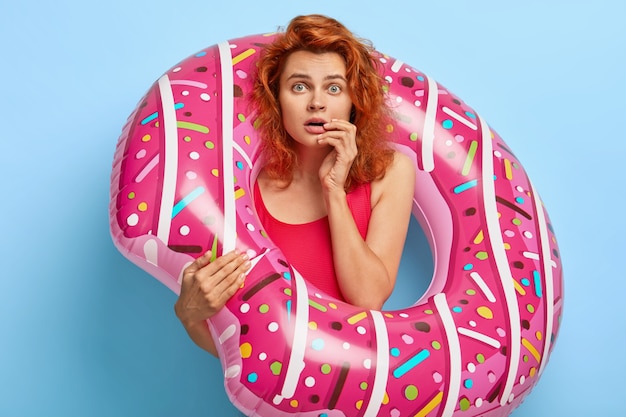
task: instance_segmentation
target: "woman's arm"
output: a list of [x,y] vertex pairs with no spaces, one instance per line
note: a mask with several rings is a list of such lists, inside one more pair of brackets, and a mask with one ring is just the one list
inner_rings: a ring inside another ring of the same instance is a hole
[[327,194],[327,204],[331,233],[334,264],[340,289],[347,302],[366,308],[380,310],[393,291],[405,241],[411,214],[415,179],[414,163],[403,154],[396,152],[393,162],[382,179],[372,183],[372,211],[366,239],[362,239],[351,213],[343,190],[334,189]]
[[206,320],[216,314],[243,284],[246,272],[250,269],[250,262],[247,255],[232,251],[218,258],[211,262],[211,252],[205,253],[184,270],[180,295],[174,307],[177,316],[185,328],[190,337],[198,346],[217,357],[217,351],[212,339]]

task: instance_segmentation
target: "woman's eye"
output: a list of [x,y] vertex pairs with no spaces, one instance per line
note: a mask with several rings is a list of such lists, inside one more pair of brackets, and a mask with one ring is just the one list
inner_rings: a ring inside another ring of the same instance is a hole
[[337,85],[332,85],[329,87],[329,91],[334,94],[341,92],[341,87]]
[[298,83],[293,86],[293,90],[297,92],[301,92],[305,90],[305,88],[304,84]]

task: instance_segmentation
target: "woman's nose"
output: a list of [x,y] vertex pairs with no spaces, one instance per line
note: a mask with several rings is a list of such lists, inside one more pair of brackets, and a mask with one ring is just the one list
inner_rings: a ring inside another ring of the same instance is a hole
[[325,109],[325,105],[318,94],[313,94],[310,101],[308,106],[309,110],[315,111],[317,110],[321,110]]

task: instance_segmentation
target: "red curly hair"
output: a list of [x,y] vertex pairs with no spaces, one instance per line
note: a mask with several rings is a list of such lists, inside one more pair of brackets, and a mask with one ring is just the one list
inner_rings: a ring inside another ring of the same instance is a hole
[[358,38],[337,20],[321,15],[295,16],[284,32],[279,34],[272,43],[267,46],[258,62],[258,71],[251,99],[258,113],[255,125],[259,130],[261,141],[261,152],[266,164],[264,168],[270,177],[290,182],[292,178],[292,173],[298,162],[293,140],[291,140],[284,127],[278,98],[280,77],[287,57],[293,52],[303,50],[318,53],[335,52],[344,58],[346,65],[346,76],[353,105],[350,121],[357,127],[356,141],[358,153],[352,165],[346,184],[347,191],[357,184],[369,182],[383,177],[387,168],[393,160],[393,151],[389,144],[388,133],[392,128],[390,112],[386,104],[386,99],[378,60],[372,45],[368,40]]

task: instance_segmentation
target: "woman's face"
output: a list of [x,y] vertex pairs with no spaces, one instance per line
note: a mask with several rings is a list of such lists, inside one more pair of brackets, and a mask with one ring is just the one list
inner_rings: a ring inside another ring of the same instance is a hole
[[305,146],[318,146],[316,136],[324,132],[323,124],[334,119],[349,120],[352,106],[346,75],[346,66],[342,57],[335,52],[315,53],[307,51],[297,51],[292,53],[287,57],[279,83],[279,101],[282,113],[283,124],[288,134],[298,143]]

